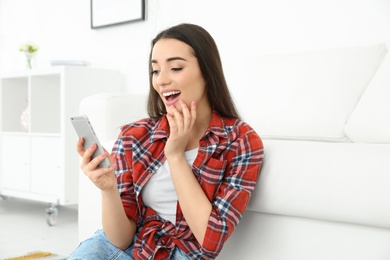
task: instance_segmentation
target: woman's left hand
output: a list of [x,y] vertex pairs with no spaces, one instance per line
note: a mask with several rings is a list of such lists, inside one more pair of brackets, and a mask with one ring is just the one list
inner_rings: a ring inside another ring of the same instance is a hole
[[167,157],[181,156],[183,155],[187,145],[189,143],[191,136],[191,131],[194,125],[196,118],[196,102],[192,100],[191,107],[190,111],[187,106],[183,100],[178,100],[181,107],[182,113],[179,112],[173,104],[170,108],[172,114],[168,113],[167,117],[170,128],[170,134],[166,144],[164,152]]

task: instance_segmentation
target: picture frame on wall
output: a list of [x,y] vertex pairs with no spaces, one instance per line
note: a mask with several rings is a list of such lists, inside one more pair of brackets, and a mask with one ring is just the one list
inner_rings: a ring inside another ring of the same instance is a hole
[[91,28],[94,29],[123,24],[132,22],[141,21],[145,20],[145,0],[91,0]]

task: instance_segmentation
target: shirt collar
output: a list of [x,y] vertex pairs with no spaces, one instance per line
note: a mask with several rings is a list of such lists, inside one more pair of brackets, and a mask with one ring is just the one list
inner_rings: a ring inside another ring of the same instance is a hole
[[[206,131],[204,136],[206,136],[210,133],[212,133],[222,138],[228,139],[228,132],[225,123],[224,119],[215,111],[213,111],[211,120],[207,130]],[[166,115],[163,115],[161,119],[159,119],[157,123],[152,127],[151,132],[154,134],[151,134],[150,141],[153,142],[160,139],[168,138],[169,128],[168,120],[167,119]]]

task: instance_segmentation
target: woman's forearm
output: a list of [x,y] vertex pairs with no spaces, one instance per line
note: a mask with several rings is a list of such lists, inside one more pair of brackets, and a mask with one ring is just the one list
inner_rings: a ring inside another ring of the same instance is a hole
[[177,158],[168,160],[172,178],[178,198],[182,212],[191,230],[201,246],[207,229],[208,222],[212,209],[211,203],[206,196],[193,173],[190,166],[183,155],[183,158]]
[[122,205],[118,190],[116,188],[109,191],[102,191],[102,222],[104,231],[110,242],[114,245],[123,250],[127,249],[133,241],[136,230],[136,224],[134,220],[128,218],[126,215]]

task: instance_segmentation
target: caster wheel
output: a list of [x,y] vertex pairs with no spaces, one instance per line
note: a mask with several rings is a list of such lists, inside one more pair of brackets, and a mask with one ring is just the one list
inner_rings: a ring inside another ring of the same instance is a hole
[[47,224],[50,226],[54,226],[56,223],[58,212],[58,208],[57,210],[56,206],[52,205],[47,209],[46,208],[47,218]]

